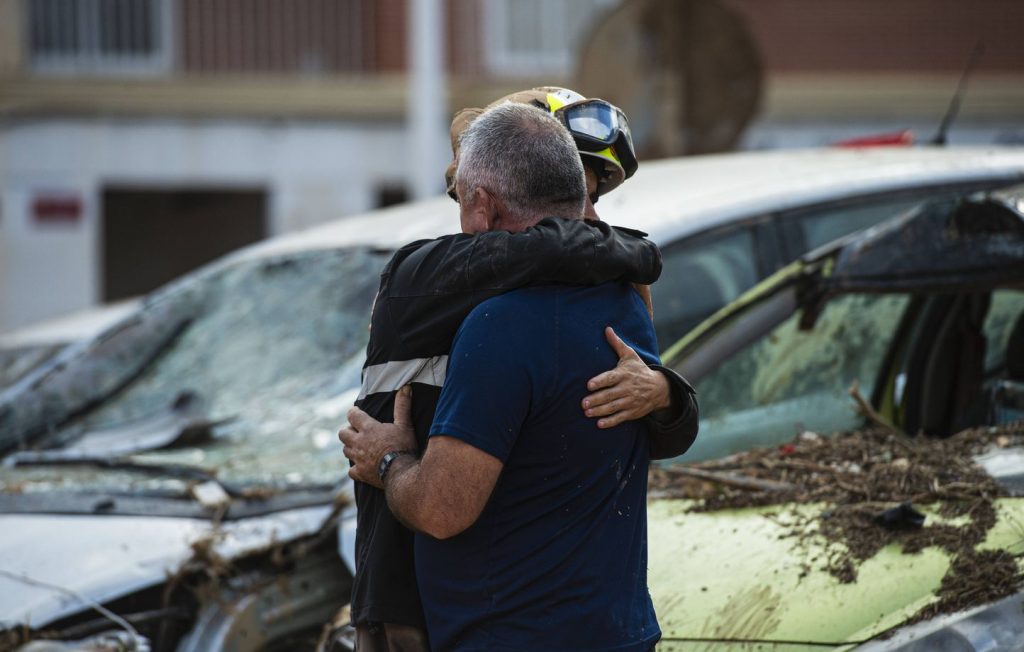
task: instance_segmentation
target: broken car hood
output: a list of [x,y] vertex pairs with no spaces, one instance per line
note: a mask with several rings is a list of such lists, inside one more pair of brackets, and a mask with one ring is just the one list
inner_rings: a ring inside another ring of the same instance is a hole
[[0,530],[5,534],[0,540],[0,629],[20,624],[36,628],[90,608],[85,600],[102,603],[163,582],[193,556],[193,545],[213,539],[215,552],[229,561],[265,550],[276,544],[317,533],[331,513],[331,505],[322,505],[230,522],[217,528],[208,520],[198,519],[119,516],[0,514]]

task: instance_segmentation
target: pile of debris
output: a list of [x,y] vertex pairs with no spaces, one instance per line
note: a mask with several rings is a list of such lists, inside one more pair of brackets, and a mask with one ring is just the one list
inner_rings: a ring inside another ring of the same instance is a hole
[[810,432],[803,433],[790,442],[775,448],[756,449],[707,462],[651,468],[650,484],[653,497],[682,497],[700,500],[701,511],[800,502],[827,502],[841,504],[929,503],[938,500],[988,500],[1001,493],[1000,487],[971,457],[993,446],[1004,447],[1024,444],[1024,421],[1005,426],[970,429],[947,438],[910,437],[882,428],[836,434],[826,437]]
[[[790,521],[793,535],[801,540],[822,535],[829,544],[824,568],[842,582],[855,582],[859,565],[888,544],[899,543],[906,554],[934,546],[948,551],[954,559],[939,591],[940,600],[915,617],[921,619],[1004,597],[1018,591],[1024,579],[1013,556],[1005,551],[976,551],[997,519],[993,500],[1007,493],[972,458],[990,449],[1024,445],[1024,421],[1003,426],[970,429],[944,439],[909,437],[891,428],[881,427],[827,436],[806,432],[780,447],[754,450],[707,462],[652,468],[650,476],[650,498],[685,498],[695,500],[694,511],[790,504],[822,504],[823,512]],[[924,523],[925,517],[914,506],[931,505],[944,517],[966,517],[960,525]]]

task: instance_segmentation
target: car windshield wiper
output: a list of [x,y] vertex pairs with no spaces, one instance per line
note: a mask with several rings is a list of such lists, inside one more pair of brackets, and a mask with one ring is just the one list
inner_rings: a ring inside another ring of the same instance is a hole
[[79,456],[72,458],[20,458],[10,455],[5,461],[5,465],[15,467],[70,466],[89,466],[105,469],[130,471],[151,475],[204,482],[211,481],[221,485],[231,496],[242,496],[243,492],[229,483],[224,483],[218,480],[214,471],[206,468],[183,464],[149,463],[138,462],[127,458],[115,458]]
[[111,458],[178,446],[195,445],[207,442],[213,437],[213,429],[231,420],[231,418],[212,420],[208,418],[205,401],[195,393],[187,390],[179,393],[168,407],[155,414],[122,423],[87,431],[77,435],[74,440],[60,447],[13,452],[4,459],[5,463],[23,464],[33,462],[54,462]]
[[150,516],[177,516],[193,518],[211,518],[218,522],[268,514],[291,509],[319,506],[337,499],[339,485],[312,485],[276,487],[225,482],[217,479],[214,470],[182,464],[143,463],[127,458],[81,458],[73,460],[38,460],[6,463],[10,466],[37,467],[84,466],[116,471],[145,474],[164,479],[180,479],[186,484],[185,490],[141,489],[121,491],[100,487],[93,488],[73,482],[71,487],[58,487],[46,491],[0,492],[0,513],[95,513]]

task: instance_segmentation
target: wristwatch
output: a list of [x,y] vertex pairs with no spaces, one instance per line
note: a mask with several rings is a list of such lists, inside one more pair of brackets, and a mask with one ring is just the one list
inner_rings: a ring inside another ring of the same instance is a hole
[[411,454],[411,451],[390,451],[382,457],[378,465],[378,473],[380,481],[383,483],[385,477],[388,472],[393,461],[403,454]]

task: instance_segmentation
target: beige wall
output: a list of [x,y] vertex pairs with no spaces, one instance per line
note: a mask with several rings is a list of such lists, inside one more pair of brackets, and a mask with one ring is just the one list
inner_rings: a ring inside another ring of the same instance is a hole
[[21,67],[22,50],[21,43],[21,0],[0,0],[0,76],[9,76],[18,72]]

